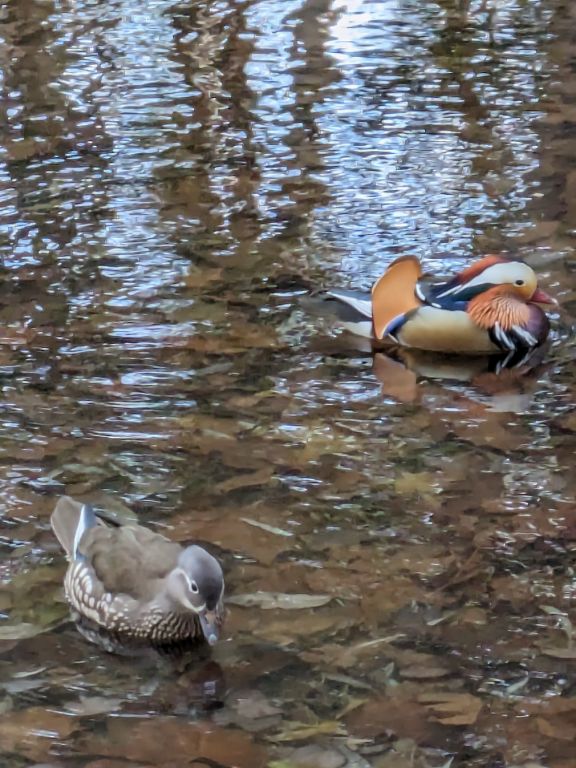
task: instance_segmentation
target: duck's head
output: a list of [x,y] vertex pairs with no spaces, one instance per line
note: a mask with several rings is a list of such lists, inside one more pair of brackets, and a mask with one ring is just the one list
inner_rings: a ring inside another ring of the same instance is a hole
[[531,267],[521,261],[507,259],[493,255],[489,255],[478,261],[458,274],[449,282],[439,286],[434,290],[431,303],[441,306],[446,306],[469,302],[477,296],[494,288],[498,288],[526,303],[549,304],[557,304],[556,300],[539,288],[536,275]]
[[179,557],[177,567],[172,570],[167,579],[166,591],[169,597],[179,607],[196,614],[207,642],[211,645],[217,642],[220,620],[219,612],[224,590],[224,581],[222,569],[218,561],[204,549],[194,545],[183,550]]

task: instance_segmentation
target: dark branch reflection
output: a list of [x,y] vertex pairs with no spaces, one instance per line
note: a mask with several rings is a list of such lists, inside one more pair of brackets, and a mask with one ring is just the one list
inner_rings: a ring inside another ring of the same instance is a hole
[[223,8],[215,24],[212,4],[195,3],[185,7],[180,6],[172,21],[176,28],[174,61],[178,63],[187,86],[187,95],[180,101],[178,118],[179,130],[177,134],[178,148],[173,154],[178,171],[177,178],[163,181],[164,216],[184,218],[194,229],[194,237],[219,250],[243,258],[250,252],[250,244],[259,234],[259,216],[256,196],[258,173],[251,123],[253,118],[250,111],[254,97],[247,83],[245,66],[253,51],[252,37],[248,29],[245,14],[248,3],[234,3]]

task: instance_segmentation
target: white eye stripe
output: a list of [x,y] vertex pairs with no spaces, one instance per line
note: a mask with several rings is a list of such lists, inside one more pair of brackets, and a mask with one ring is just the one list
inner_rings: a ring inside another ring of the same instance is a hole
[[486,284],[496,285],[514,283],[519,284],[525,284],[535,279],[534,272],[528,265],[517,262],[507,262],[505,263],[495,264],[487,268],[477,275],[464,283],[459,283],[451,288],[439,294],[438,298],[450,295],[470,287],[474,287]]
[[526,281],[533,272],[531,268],[524,264],[517,262],[508,262],[506,263],[496,264],[489,267],[470,281],[469,285],[476,285],[484,282],[488,282],[494,284],[503,284],[513,282],[516,280]]

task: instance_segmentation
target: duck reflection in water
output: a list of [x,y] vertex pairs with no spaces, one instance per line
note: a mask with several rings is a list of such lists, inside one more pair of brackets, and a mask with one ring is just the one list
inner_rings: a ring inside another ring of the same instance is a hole
[[541,372],[545,367],[543,362],[548,348],[542,346],[519,356],[508,355],[476,357],[465,357],[434,354],[415,350],[395,349],[384,352],[375,352],[373,360],[373,373],[381,384],[383,395],[404,402],[417,402],[425,391],[420,385],[421,381],[443,381],[445,385],[469,383],[471,387],[467,394],[469,399],[484,402],[491,410],[504,411],[523,411],[529,406]]

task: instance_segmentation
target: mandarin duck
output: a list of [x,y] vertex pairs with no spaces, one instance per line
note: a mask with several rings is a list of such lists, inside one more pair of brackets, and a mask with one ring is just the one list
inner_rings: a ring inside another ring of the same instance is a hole
[[69,563],[64,582],[66,598],[81,619],[85,619],[120,638],[143,641],[155,646],[161,646],[190,641],[216,643],[223,618],[224,575],[219,562],[203,548],[193,545],[185,548],[139,525],[123,525],[97,517],[93,508],[64,496],[58,502],[51,517],[52,529],[66,553]]
[[526,263],[489,254],[446,282],[433,283],[423,275],[419,260],[411,255],[397,258],[373,285],[371,296],[349,290],[329,290],[324,295],[324,303],[330,302],[342,326],[356,335],[371,339],[373,343],[388,342],[405,347],[435,352],[473,355],[512,354],[524,353],[542,344],[549,334],[549,320],[538,304],[557,304],[555,300],[539,288],[534,271]]

